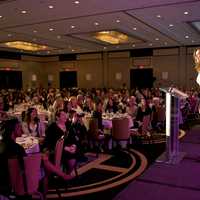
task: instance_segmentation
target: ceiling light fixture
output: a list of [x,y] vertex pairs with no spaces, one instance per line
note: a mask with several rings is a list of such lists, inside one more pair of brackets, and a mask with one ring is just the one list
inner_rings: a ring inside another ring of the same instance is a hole
[[135,27],[133,27],[133,30],[137,30],[137,28]]
[[49,28],[49,31],[54,31],[54,29],[53,28]]
[[37,33],[37,30],[33,30],[33,33]]
[[161,15],[158,15],[155,17],[160,18],[161,18]]
[[173,24],[169,24],[169,27],[173,27],[174,25]]
[[118,19],[117,18],[116,23],[120,23],[120,20]]
[[22,14],[26,14],[28,12],[26,10],[22,10],[21,12]]
[[74,29],[76,27],[73,25],[71,25],[71,28]]
[[11,42],[1,43],[0,46],[12,48],[23,50],[32,51],[38,51],[50,49],[51,48],[47,46],[34,43],[27,42],[23,41],[13,41]]
[[149,46],[153,46],[153,44],[151,43],[149,43]]
[[159,41],[159,38],[155,38],[156,41]]
[[137,45],[133,44],[132,47],[135,47]]
[[79,4],[81,2],[79,1],[74,1],[75,4]]
[[97,22],[95,22],[94,25],[97,26],[100,24]]
[[115,31],[100,31],[102,32],[97,32],[94,36],[95,38],[104,42],[110,43],[111,44],[115,44],[126,43],[128,40],[128,36],[122,33]]
[[11,34],[6,35],[9,37],[10,37],[13,35]]
[[1,18],[4,16],[0,15],[0,19]]
[[61,39],[61,36],[59,35],[58,34],[57,39]]
[[185,10],[184,15],[188,15],[189,13],[190,12],[186,11]]
[[187,35],[184,37],[187,39],[190,37]]
[[118,31],[112,30],[108,31],[107,29],[106,31],[102,31],[93,33],[92,32],[91,37],[95,38],[95,39],[100,41],[103,42],[115,45],[124,44],[130,43],[131,44],[140,42],[144,42],[143,41],[137,38],[129,36],[126,34]]
[[53,9],[55,7],[53,5],[49,5],[48,7],[49,9]]

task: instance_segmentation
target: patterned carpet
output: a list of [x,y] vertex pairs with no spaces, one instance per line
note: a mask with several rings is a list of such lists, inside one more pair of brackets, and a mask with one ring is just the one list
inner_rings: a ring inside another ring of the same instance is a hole
[[[132,149],[128,151],[117,151],[112,154],[102,154],[97,158],[93,154],[93,160],[80,167],[78,171],[79,176],[70,182],[66,183],[60,180],[57,180],[52,183],[47,196],[48,199],[84,199],[102,199],[104,193],[106,195],[106,199],[111,199],[112,197],[108,198],[108,194],[112,195],[112,193],[115,189],[119,190],[119,187],[121,187],[132,180],[143,172],[147,166],[148,163],[146,157],[138,151]],[[92,157],[92,154],[88,154],[87,156]]]

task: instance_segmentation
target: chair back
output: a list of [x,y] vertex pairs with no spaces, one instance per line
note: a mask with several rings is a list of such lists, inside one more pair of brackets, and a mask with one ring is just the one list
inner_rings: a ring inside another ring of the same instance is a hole
[[165,107],[161,106],[163,107],[159,107],[158,111],[157,109],[158,122],[164,122],[166,117],[166,114]]
[[32,194],[38,190],[39,182],[41,174],[40,172],[41,160],[41,154],[33,154],[23,158],[24,164],[24,170],[22,169],[17,158],[11,159],[8,160],[8,165],[10,177],[11,186],[17,196],[18,195]]
[[129,119],[127,118],[113,118],[112,123],[112,135],[113,139],[118,140],[128,140],[130,136],[129,121]]
[[89,122],[89,128],[88,132],[89,136],[93,138],[97,138],[99,133],[98,126],[98,119],[96,118],[91,118]]
[[143,117],[142,130],[143,133],[148,131],[150,129],[151,115],[149,114],[150,115],[146,115]]
[[56,167],[60,167],[61,166],[61,162],[63,151],[64,141],[64,137],[62,137],[57,141],[55,149],[55,165]]

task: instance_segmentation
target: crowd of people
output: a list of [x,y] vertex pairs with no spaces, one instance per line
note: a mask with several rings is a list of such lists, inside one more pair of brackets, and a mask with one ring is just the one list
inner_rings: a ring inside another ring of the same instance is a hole
[[[130,91],[125,87],[117,90],[111,89],[66,89],[59,90],[54,88],[44,89],[45,88],[29,89],[27,91],[5,90],[0,91],[0,119],[1,123],[0,142],[0,158],[1,162],[0,179],[0,193],[9,193],[9,180],[7,160],[12,157],[17,157],[21,158],[27,155],[22,146],[16,143],[16,138],[24,134],[39,138],[40,148],[42,155],[42,166],[48,178],[51,173],[56,174],[64,180],[68,180],[74,178],[72,172],[78,160],[84,159],[84,153],[89,149],[88,136],[88,130],[83,120],[85,113],[90,113],[92,117],[97,119],[98,123],[99,135],[104,133],[104,127],[102,121],[102,117],[103,113],[127,113],[133,121],[133,128],[138,128],[142,124],[144,116],[151,115],[151,128],[158,131],[164,128],[164,121],[161,122],[158,112],[160,109],[165,107],[165,101],[164,94],[158,88],[137,90]],[[184,121],[189,114],[195,112],[198,107],[199,97],[197,91],[186,91],[188,98],[181,100],[181,105],[180,110],[183,116]],[[65,169],[64,171],[54,165],[54,158],[56,143],[62,136],[64,139],[64,145],[62,159],[62,164]],[[21,106],[25,109],[21,113],[20,117],[13,118],[9,116],[10,111],[14,111]],[[41,120],[38,114],[39,109],[46,110],[51,114]]]

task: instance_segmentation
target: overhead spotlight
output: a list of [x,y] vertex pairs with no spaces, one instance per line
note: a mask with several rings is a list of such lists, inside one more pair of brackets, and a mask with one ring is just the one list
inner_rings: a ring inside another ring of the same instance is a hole
[[75,4],[79,4],[81,2],[79,1],[74,1]]
[[55,7],[53,5],[49,5],[48,7],[49,9],[53,9]]
[[190,12],[186,11],[185,10],[184,15],[188,15],[189,13]]
[[100,24],[97,22],[95,22],[94,25],[97,26]]
[[28,12],[26,10],[22,10],[21,12],[22,14],[26,14]]
[[169,27],[173,27],[174,25],[173,24],[169,24]]
[[54,31],[54,29],[53,28],[49,28],[49,31]]
[[118,19],[117,18],[116,23],[120,23],[120,20]]
[[161,18],[161,15],[158,15],[155,17],[160,18]]
[[190,37],[187,35],[184,37],[187,39]]

